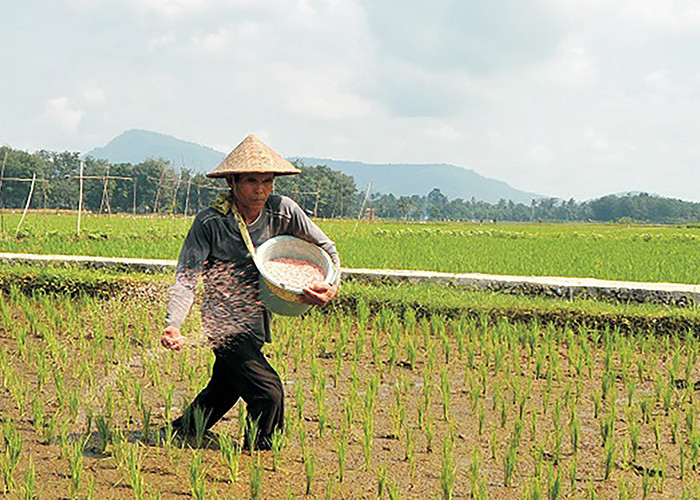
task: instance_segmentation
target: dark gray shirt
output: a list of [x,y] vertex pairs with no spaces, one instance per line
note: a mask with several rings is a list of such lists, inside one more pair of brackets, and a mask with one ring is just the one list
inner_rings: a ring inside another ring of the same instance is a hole
[[[197,278],[203,276],[204,292],[202,299],[202,321],[204,330],[215,345],[237,336],[242,332],[252,334],[259,343],[270,340],[270,314],[259,301],[257,295],[259,274],[241,235],[235,218],[230,210],[225,213],[210,207],[198,213],[187,235],[179,257],[175,283],[171,289],[167,310],[166,323],[179,328],[185,319],[193,303]],[[292,235],[318,245],[329,253],[336,268],[340,270],[340,261],[335,245],[292,199],[272,194],[268,199],[258,219],[247,227],[255,248],[276,235]]]

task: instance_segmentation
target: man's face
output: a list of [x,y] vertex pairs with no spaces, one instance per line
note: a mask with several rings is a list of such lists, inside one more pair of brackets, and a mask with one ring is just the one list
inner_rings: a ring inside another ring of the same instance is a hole
[[238,206],[242,209],[257,212],[261,211],[264,205],[272,191],[274,184],[274,174],[268,173],[245,173],[240,175],[238,182],[234,184],[235,195]]

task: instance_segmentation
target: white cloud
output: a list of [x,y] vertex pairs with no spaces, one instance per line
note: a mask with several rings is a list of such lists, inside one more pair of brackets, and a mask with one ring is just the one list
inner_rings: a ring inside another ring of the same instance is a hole
[[77,108],[72,105],[67,97],[57,97],[47,101],[45,108],[45,113],[48,118],[66,131],[71,132],[76,132],[84,114],[84,111]]
[[459,141],[464,139],[464,133],[449,125],[443,124],[436,126],[430,126],[424,131],[427,137],[443,143],[447,143]]
[[561,84],[577,86],[593,84],[597,79],[598,73],[593,57],[588,52],[585,35],[581,33],[569,33],[559,44],[554,58],[546,65],[551,78],[556,82]]
[[609,149],[609,144],[608,140],[603,137],[598,131],[591,128],[585,128],[583,136],[583,144],[588,147],[596,151],[603,151]]
[[211,55],[219,55],[225,52],[230,47],[231,35],[227,28],[222,28],[215,32],[193,36],[192,43],[194,50],[200,54],[205,53]]
[[152,12],[156,14],[171,18],[181,17],[187,14],[204,9],[212,1],[206,0],[130,0],[138,10],[143,10]]
[[148,47],[150,51],[157,51],[164,48],[171,46],[175,43],[176,39],[173,33],[167,33],[153,38],[148,41]]
[[105,93],[103,88],[92,82],[88,82],[83,85],[81,94],[83,99],[88,103],[93,104],[102,104],[105,100]]
[[538,144],[530,148],[528,152],[531,160],[537,163],[544,164],[550,164],[554,156],[554,152],[551,147],[544,144]]
[[307,118],[325,120],[341,120],[351,118],[365,117],[369,118],[374,108],[372,103],[365,98],[352,91],[353,74],[336,67],[309,69],[298,68],[280,64],[275,66],[271,72],[276,84],[277,91],[281,93],[285,108],[293,114]]

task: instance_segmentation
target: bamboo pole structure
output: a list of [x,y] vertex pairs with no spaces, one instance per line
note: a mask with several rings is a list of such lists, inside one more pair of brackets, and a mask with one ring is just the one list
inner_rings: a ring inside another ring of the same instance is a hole
[[80,230],[81,216],[83,200],[83,183],[84,165],[84,161],[82,160],[80,161],[79,180],[79,194],[78,207],[77,230],[77,235],[80,235]]
[[30,205],[34,189],[36,182],[36,171],[33,174],[29,192],[28,195],[26,204],[22,215],[17,227],[16,233],[16,237],[19,237],[20,229],[23,222],[26,216],[26,214]]
[[4,203],[2,197],[2,187],[5,169],[8,153],[5,149],[4,160],[3,158],[2,168],[0,172],[0,231],[4,232]]
[[189,204],[189,200],[191,185],[191,178],[187,183],[184,213],[185,217],[187,216]]

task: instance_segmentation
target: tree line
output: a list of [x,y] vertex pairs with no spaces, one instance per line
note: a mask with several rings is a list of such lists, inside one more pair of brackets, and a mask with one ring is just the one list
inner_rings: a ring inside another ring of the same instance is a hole
[[[281,176],[275,180],[275,192],[292,197],[312,216],[323,218],[344,218],[371,217],[404,220],[501,221],[577,221],[675,223],[700,222],[700,204],[642,193],[622,196],[611,195],[583,202],[550,198],[535,199],[528,204],[502,200],[495,204],[473,199],[449,199],[436,187],[426,195],[398,196],[391,194],[374,193],[365,200],[365,193],[359,191],[353,177],[325,166],[308,166],[298,162],[297,166],[303,170],[303,176]],[[81,161],[83,165],[83,209],[95,213],[192,214],[207,206],[217,195],[227,189],[223,181],[212,179],[186,168],[178,169],[164,159],[152,158],[140,163],[114,163],[89,157],[83,159],[78,152],[56,152],[43,150],[32,153],[0,146],[0,208],[19,209],[26,205],[32,177],[36,178],[31,208],[77,210],[79,201]]]

